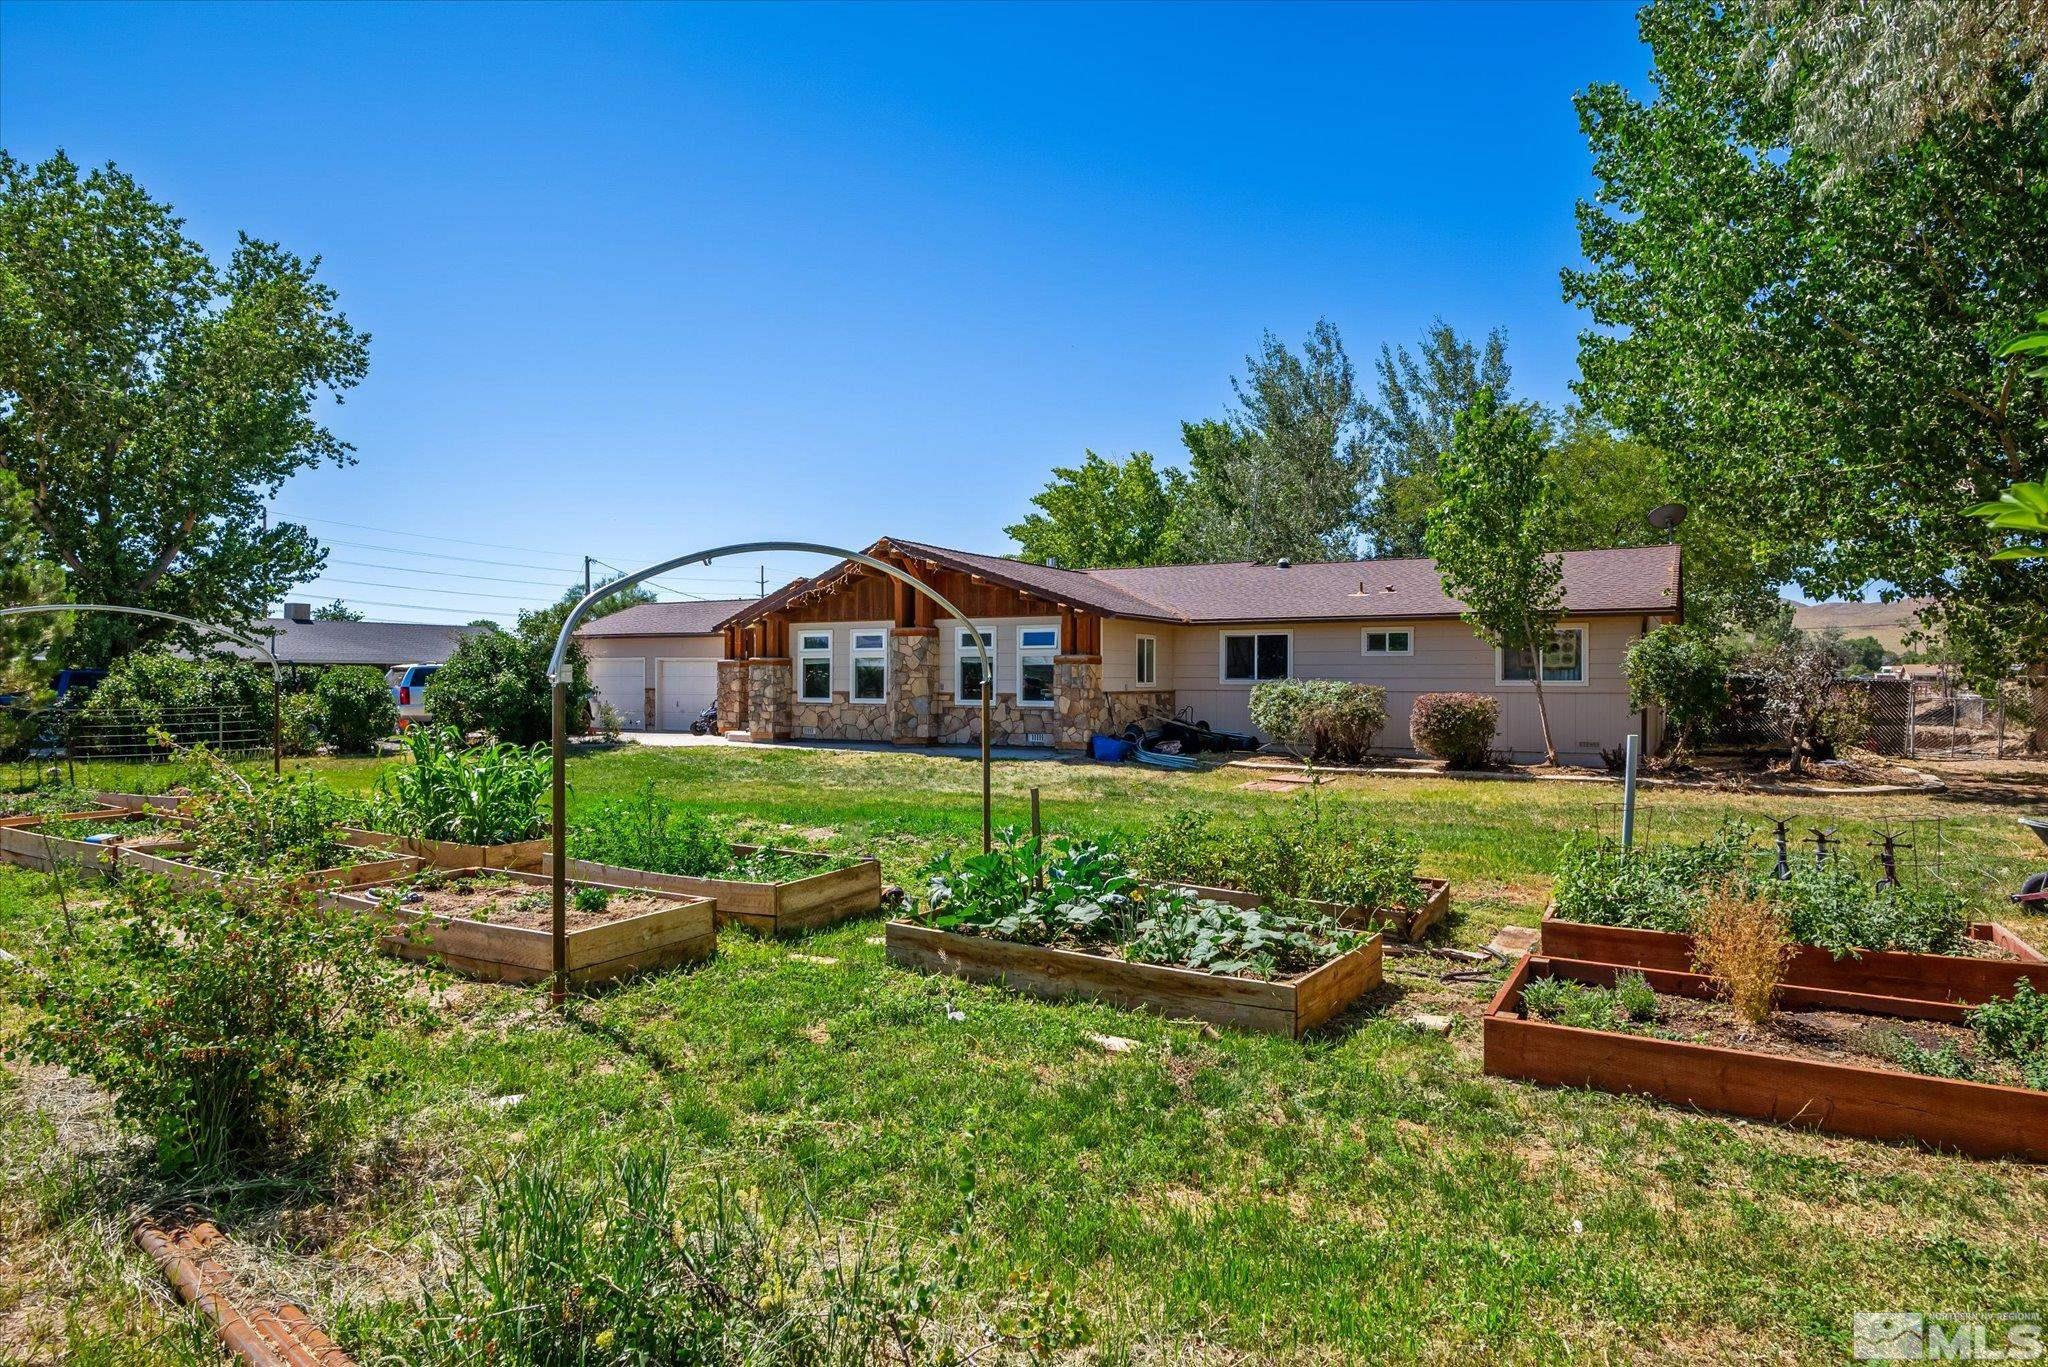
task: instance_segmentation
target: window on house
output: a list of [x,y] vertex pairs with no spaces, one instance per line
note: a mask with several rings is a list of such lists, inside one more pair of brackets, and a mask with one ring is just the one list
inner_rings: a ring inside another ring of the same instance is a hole
[[1367,630],[1362,633],[1362,653],[1366,655],[1386,654],[1391,655],[1408,655],[1413,653],[1411,632],[1407,630]]
[[878,631],[857,631],[852,634],[852,698],[854,702],[872,703],[885,701],[887,673],[886,656],[886,633]]
[[[979,702],[983,673],[981,654],[976,647],[976,634],[965,629],[958,632],[956,667],[956,701],[964,704]],[[991,652],[989,659],[993,660],[994,637],[992,632],[981,632],[980,636],[981,644]]]
[[1141,635],[1136,638],[1136,683],[1141,686],[1155,685],[1157,681],[1157,642],[1156,637]]
[[1019,631],[1018,641],[1020,682],[1019,703],[1025,706],[1052,706],[1054,699],[1055,657],[1058,653],[1059,633],[1058,628],[1024,628]]
[[1290,677],[1291,638],[1288,633],[1225,633],[1222,637],[1222,679],[1227,682],[1255,682]]
[[[1543,652],[1542,679],[1545,683],[1573,684],[1585,682],[1585,635],[1583,627],[1563,628],[1552,635],[1549,647]],[[1496,651],[1500,682],[1533,682],[1534,668],[1528,649]]]
[[799,632],[799,699],[808,702],[831,702],[831,632]]

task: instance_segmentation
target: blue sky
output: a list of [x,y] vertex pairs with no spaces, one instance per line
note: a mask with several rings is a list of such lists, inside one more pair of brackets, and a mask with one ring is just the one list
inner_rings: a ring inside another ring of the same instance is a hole
[[[721,542],[774,536],[861,546],[884,532],[995,552],[1054,464],[1142,448],[1178,460],[1180,420],[1218,414],[1262,329],[1298,340],[1320,314],[1337,323],[1363,372],[1382,341],[1409,342],[1438,314],[1468,333],[1504,325],[1520,391],[1554,403],[1567,397],[1581,315],[1561,300],[1557,271],[1577,258],[1572,204],[1592,188],[1569,97],[1595,79],[1642,84],[1649,64],[1628,5],[603,7],[72,5],[0,3],[0,142],[17,157],[114,161],[183,214],[193,235],[223,255],[239,230],[318,255],[352,322],[374,335],[369,378],[328,416],[360,461],[295,477],[274,505],[334,545],[327,578],[304,592],[359,601],[376,618],[454,620],[531,605],[580,570],[582,553],[627,566]],[[759,558],[670,577],[686,593],[739,593]],[[819,562],[776,558],[771,580]]]

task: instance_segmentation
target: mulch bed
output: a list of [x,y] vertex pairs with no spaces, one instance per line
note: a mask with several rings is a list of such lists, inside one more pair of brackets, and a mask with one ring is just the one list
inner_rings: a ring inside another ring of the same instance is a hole
[[[475,921],[506,927],[545,930],[552,928],[551,894],[546,886],[523,882],[460,878],[445,882],[427,881],[403,889],[403,905],[411,911],[438,918]],[[613,891],[605,908],[596,912],[581,910],[572,903],[576,884],[570,884],[571,902],[566,909],[567,927],[572,930],[612,923],[645,913],[664,910],[676,905],[676,899]]]
[[1886,1052],[1887,1042],[1901,1036],[1931,1051],[1950,1045],[1972,1065],[1975,1080],[2013,1086],[2022,1085],[2018,1070],[2004,1061],[1981,1054],[1975,1032],[1965,1025],[1939,1021],[1894,1019],[1857,1012],[1820,1009],[1779,1010],[1760,1026],[1747,1026],[1726,1003],[1660,995],[1657,1020],[1644,1028],[1659,1037],[1777,1055],[1909,1073]]

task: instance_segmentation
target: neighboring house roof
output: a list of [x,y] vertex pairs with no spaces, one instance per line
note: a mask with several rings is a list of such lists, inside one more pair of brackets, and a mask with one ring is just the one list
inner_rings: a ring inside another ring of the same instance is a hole
[[[1464,605],[1446,593],[1432,559],[1397,559],[1282,565],[1239,562],[1116,569],[1068,570],[886,537],[876,545],[1107,616],[1189,624],[1448,617],[1460,615]],[[1561,553],[1565,610],[1573,615],[1678,613],[1682,602],[1680,554],[1675,544],[1648,547]],[[815,580],[799,580],[725,617],[720,625],[755,619],[829,583],[851,566],[851,562]]]
[[640,603],[623,609],[580,626],[576,634],[579,638],[591,637],[664,636],[679,635],[715,635],[731,615],[755,601],[751,598],[691,601]]
[[[483,629],[471,626],[417,623],[322,621],[296,621],[286,618],[265,618],[251,624],[251,635],[274,637],[276,657],[280,663],[313,666],[346,665],[387,666],[414,663],[439,665],[445,663],[461,640]],[[270,653],[263,647],[228,641],[218,648],[246,659],[267,660]]]

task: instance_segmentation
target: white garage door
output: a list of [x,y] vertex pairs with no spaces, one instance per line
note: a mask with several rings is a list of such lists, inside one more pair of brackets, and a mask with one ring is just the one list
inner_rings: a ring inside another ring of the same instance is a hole
[[594,658],[589,661],[589,672],[599,700],[610,705],[618,714],[625,730],[643,730],[645,719],[645,661],[639,658],[623,659]]
[[717,696],[717,660],[672,658],[660,660],[658,727],[663,730],[686,731],[702,712],[715,704]]

